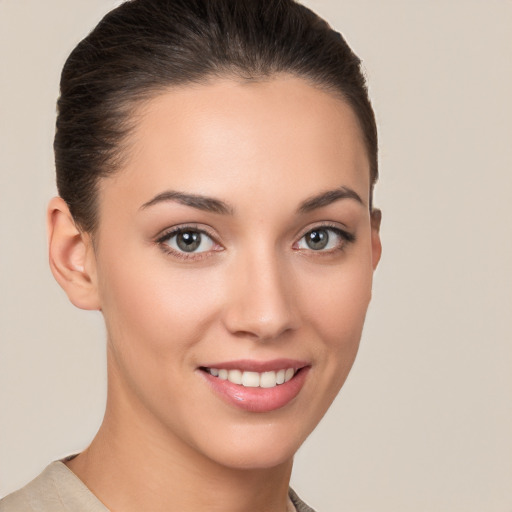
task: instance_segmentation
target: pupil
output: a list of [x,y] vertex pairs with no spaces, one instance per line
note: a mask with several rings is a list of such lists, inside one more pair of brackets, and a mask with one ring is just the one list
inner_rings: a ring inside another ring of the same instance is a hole
[[186,231],[178,234],[177,237],[177,244],[180,249],[186,252],[192,252],[198,248],[202,239],[199,232]]
[[318,250],[322,249],[326,247],[329,239],[328,234],[326,230],[315,230],[310,232],[307,238],[307,244],[311,249]]

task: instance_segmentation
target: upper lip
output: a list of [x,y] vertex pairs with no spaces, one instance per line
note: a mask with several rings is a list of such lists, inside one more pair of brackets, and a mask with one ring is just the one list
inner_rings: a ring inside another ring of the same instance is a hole
[[201,368],[210,368],[231,370],[232,369],[237,369],[243,371],[251,371],[260,373],[270,371],[277,371],[283,369],[293,368],[295,371],[306,366],[310,366],[308,362],[293,359],[281,358],[267,361],[250,360],[246,359],[221,362],[217,362],[210,364],[201,365]]

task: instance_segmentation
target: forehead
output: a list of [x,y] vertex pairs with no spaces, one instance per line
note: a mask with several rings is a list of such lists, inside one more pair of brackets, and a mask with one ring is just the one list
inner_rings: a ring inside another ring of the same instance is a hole
[[275,200],[285,200],[287,189],[293,189],[299,195],[307,196],[324,189],[346,186],[353,188],[366,200],[369,192],[369,164],[359,123],[353,111],[345,101],[298,78],[286,75],[259,82],[218,79],[206,84],[169,89],[139,106],[135,113],[136,124],[127,142],[127,157],[121,170],[108,179],[101,188],[103,195],[118,192],[131,195],[134,202],[141,204],[165,189],[175,189],[202,193],[223,199],[244,198],[243,189],[250,188],[256,197],[259,192],[273,195]]

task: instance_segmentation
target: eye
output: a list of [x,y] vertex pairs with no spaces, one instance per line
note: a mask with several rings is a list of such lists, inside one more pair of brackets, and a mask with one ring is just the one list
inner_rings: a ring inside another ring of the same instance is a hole
[[184,255],[189,254],[205,253],[214,250],[217,245],[211,237],[203,231],[193,228],[183,227],[185,228],[179,228],[166,234],[157,241],[171,252]]
[[309,231],[298,241],[295,247],[297,249],[318,251],[316,252],[325,251],[323,252],[339,249],[343,249],[346,243],[354,241],[354,236],[347,232],[336,227],[320,226]]

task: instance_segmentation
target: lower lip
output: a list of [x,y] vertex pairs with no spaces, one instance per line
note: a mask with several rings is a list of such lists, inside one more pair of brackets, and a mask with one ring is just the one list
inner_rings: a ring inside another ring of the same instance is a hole
[[215,377],[204,371],[200,371],[212,389],[227,403],[236,407],[247,411],[260,413],[273,411],[282,408],[291,402],[300,392],[304,384],[309,368],[305,367],[299,370],[292,379],[284,383],[271,388],[260,388],[246,387]]

